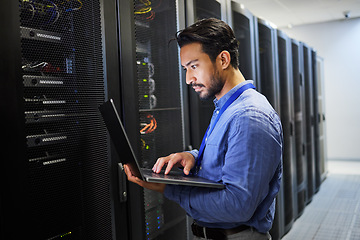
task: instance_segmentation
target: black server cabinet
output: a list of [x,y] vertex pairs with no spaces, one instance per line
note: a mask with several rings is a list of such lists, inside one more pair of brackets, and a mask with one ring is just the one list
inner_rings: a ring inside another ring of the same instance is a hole
[[320,164],[319,162],[320,173],[321,183],[326,178],[327,172],[327,159],[326,136],[326,130],[325,105],[324,82],[324,65],[324,59],[317,55],[316,58],[317,80],[318,90],[317,95],[318,101],[319,123],[318,128],[319,126],[319,158]]
[[297,206],[296,210],[295,218],[299,217],[303,213],[306,203],[307,182],[306,169],[305,140],[305,107],[304,100],[305,92],[304,87],[303,74],[302,47],[298,41],[292,39],[292,55],[294,96],[295,125],[295,140],[296,148],[295,146],[296,158],[296,176]]
[[277,31],[278,39],[279,78],[280,90],[280,98],[281,118],[283,129],[284,140],[283,161],[283,170],[284,216],[285,233],[290,230],[295,219],[295,210],[297,202],[296,193],[296,178],[295,139],[295,123],[293,87],[292,62],[291,39],[284,33],[280,31]]
[[278,72],[277,43],[276,28],[272,27],[270,23],[262,19],[257,18],[258,32],[259,59],[260,77],[259,78],[260,86],[258,90],[267,97],[268,100],[276,111],[280,114],[280,102]]
[[226,19],[226,11],[225,4],[226,6],[225,0],[185,0],[186,10],[186,22],[188,26],[198,20],[208,18],[215,18],[220,19],[225,21]]
[[50,1],[38,0],[28,1],[1,1],[1,28],[3,34],[1,40],[1,107],[3,119],[2,126],[5,141],[1,159],[1,239],[113,239],[110,181],[108,154],[109,143],[106,132],[97,108],[105,99],[101,12],[100,1]]
[[[272,27],[270,23],[262,19],[258,18],[256,23],[258,27],[258,37],[259,59],[259,68],[260,72],[259,79],[259,85],[258,90],[267,98],[270,103],[278,113],[280,117],[281,115],[280,102],[279,79],[278,52],[277,47],[277,33],[276,29]],[[275,217],[273,227],[270,232],[274,240],[275,239],[279,239],[283,236],[284,232],[284,205],[283,186],[282,186],[278,195],[277,200]]]
[[308,45],[304,43],[299,43],[302,45],[304,68],[304,72],[305,98],[305,108],[306,142],[306,150],[307,172],[307,197],[306,201],[309,202],[311,201],[314,194],[315,188],[315,168],[314,145],[314,105],[313,86],[312,63],[312,58],[311,49]]
[[314,165],[315,183],[315,187],[314,191],[316,192],[319,190],[321,183],[321,178],[320,157],[320,132],[319,127],[320,121],[319,106],[318,91],[319,93],[318,87],[317,60],[316,62],[317,57],[317,53],[313,48],[311,51],[312,70],[313,86],[313,103],[314,115],[313,113],[314,119],[314,159],[315,163]]
[[[212,100],[208,100],[204,101],[200,100],[196,92],[190,87],[187,88],[188,95],[190,118],[190,148],[199,148],[203,137],[210,122],[211,117],[214,109],[214,105]],[[220,19],[226,21],[225,17],[226,7],[224,0],[186,0],[186,25],[189,26],[198,20],[206,18],[215,18]]]
[[[133,1],[119,0],[119,7],[120,40],[121,48],[120,60],[121,74],[120,79],[122,115],[125,127],[136,150],[136,154],[141,163],[142,167],[151,168],[158,157],[165,156],[171,153],[184,150],[184,127],[182,85],[180,79],[180,66],[176,41],[169,42],[178,30],[178,8],[180,4],[176,1],[147,1],[137,0]],[[164,198],[162,194],[140,188],[131,183],[128,195],[130,230],[130,239],[185,239],[187,235],[186,220],[186,214],[177,204]]]
[[254,17],[250,11],[246,9],[240,4],[234,1],[227,2],[228,12],[228,21],[234,32],[237,40],[239,41],[239,68],[244,77],[249,80],[254,80],[254,85],[257,86],[255,56],[255,48]]

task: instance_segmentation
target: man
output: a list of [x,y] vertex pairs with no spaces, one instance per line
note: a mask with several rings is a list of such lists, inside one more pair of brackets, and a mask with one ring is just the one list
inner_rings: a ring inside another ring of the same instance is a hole
[[129,180],[143,187],[163,193],[167,198],[180,204],[195,221],[192,227],[195,239],[271,239],[269,232],[273,221],[275,209],[275,198],[279,190],[282,172],[282,130],[279,117],[264,96],[253,89],[252,81],[246,81],[238,68],[238,43],[231,28],[223,21],[211,18],[199,21],[178,33],[176,38],[180,49],[181,63],[186,72],[186,83],[192,86],[201,99],[214,98],[215,110],[200,150],[172,154],[158,159],[153,168],[154,172],[159,173],[165,165],[165,174],[169,173],[172,167],[183,167],[185,175],[192,172],[202,177],[221,182],[225,185],[224,189],[217,189],[147,183],[133,176],[129,168],[125,165],[125,171]]

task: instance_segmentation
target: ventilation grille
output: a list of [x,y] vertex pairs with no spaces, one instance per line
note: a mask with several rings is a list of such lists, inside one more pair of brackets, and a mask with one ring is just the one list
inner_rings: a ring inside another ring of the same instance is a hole
[[40,239],[111,239],[111,224],[109,182],[107,164],[107,144],[106,130],[99,116],[97,108],[104,100],[104,77],[102,61],[101,25],[100,18],[100,5],[98,1],[62,0],[19,0],[21,23],[20,32],[22,47],[22,66],[24,90],[25,115],[29,184],[28,200],[33,229],[32,235]]
[[[161,0],[147,1],[138,0],[134,2],[136,53],[137,79],[140,123],[139,129],[141,152],[141,165],[146,168],[152,168],[157,158],[174,152],[183,151],[183,128],[181,98],[181,89],[179,77],[179,67],[177,45],[176,41],[168,42],[174,38],[177,28],[176,15],[176,1],[165,1]],[[177,228],[184,229],[185,226],[180,227],[174,219],[174,215],[180,216],[184,213],[177,206],[172,209],[165,210],[167,202],[162,196],[152,192],[144,191],[145,233],[146,239],[154,239],[161,235],[163,239],[167,239],[166,234],[170,233],[173,238],[172,229]]]

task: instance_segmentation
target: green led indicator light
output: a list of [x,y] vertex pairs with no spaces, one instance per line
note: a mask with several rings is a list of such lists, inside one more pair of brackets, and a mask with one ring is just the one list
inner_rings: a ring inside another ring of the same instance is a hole
[[71,232],[70,232],[63,234],[60,236],[61,238],[71,234]]
[[145,98],[148,98],[148,95],[144,95]]

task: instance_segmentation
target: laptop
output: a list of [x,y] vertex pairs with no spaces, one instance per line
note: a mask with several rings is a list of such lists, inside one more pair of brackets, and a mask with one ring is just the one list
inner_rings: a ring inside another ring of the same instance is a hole
[[192,175],[190,176],[185,175],[180,168],[178,171],[174,170],[170,171],[170,173],[165,175],[164,173],[155,173],[150,169],[141,168],[131,145],[119,116],[112,99],[110,99],[98,107],[99,109],[109,133],[111,139],[114,144],[116,150],[123,164],[127,164],[130,168],[134,175],[138,177],[144,181],[169,184],[182,185],[216,188],[225,188],[224,184],[212,181],[207,179]]

